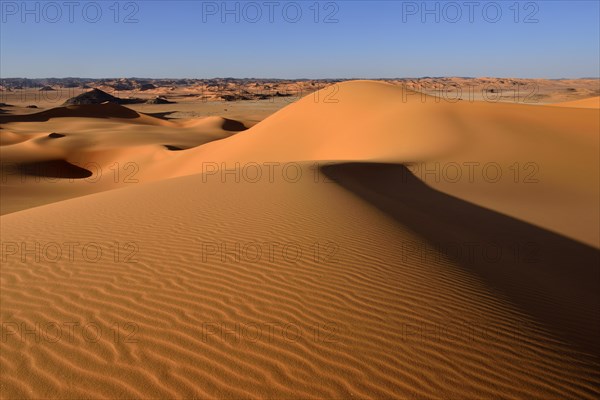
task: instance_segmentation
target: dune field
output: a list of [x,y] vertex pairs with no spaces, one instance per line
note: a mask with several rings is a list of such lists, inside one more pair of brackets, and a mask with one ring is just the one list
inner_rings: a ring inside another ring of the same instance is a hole
[[[447,100],[435,96],[438,82],[351,81],[322,84],[300,83],[296,92],[281,82],[275,101],[186,103],[183,90],[177,104],[40,104],[40,109],[26,108],[28,100],[0,106],[1,210],[0,318],[2,323],[0,362],[0,399],[55,398],[377,399],[485,399],[490,398],[597,399],[600,395],[600,108],[596,82],[540,82],[538,104],[477,99]],[[140,97],[169,96],[169,91],[156,87]]]

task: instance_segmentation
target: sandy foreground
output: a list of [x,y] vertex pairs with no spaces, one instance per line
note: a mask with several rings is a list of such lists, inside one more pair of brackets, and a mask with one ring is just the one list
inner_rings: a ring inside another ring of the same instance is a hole
[[210,115],[194,116],[191,104],[183,118],[164,118],[171,104],[157,109],[109,104],[27,109],[21,104],[0,114],[2,266],[0,270],[1,300],[0,397],[5,398],[267,398],[271,399],[426,398],[462,399],[503,398],[598,398],[600,394],[600,142],[600,97],[588,97],[549,105],[441,99],[394,83],[352,80],[312,93],[295,102],[214,105]]

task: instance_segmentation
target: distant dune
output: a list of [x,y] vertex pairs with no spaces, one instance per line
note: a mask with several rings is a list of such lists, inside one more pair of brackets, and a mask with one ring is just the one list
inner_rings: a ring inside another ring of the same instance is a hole
[[[473,399],[490,398],[597,399],[600,395],[600,272],[599,157],[600,109],[465,101],[448,102],[390,83],[353,80],[325,88],[282,109],[256,124],[215,116],[201,119],[167,120],[116,105],[66,107],[20,116],[3,114],[1,157],[9,166],[2,183],[2,218],[1,319],[7,324],[0,357],[2,398],[434,398]],[[74,340],[55,339],[56,325],[75,327]],[[39,342],[20,334],[26,329],[41,331]],[[71,254],[64,243],[79,243]],[[63,249],[57,260],[55,244]]]
[[72,105],[61,107],[53,108],[49,110],[27,115],[4,115],[0,116],[0,122],[4,123],[17,122],[42,122],[54,118],[65,118],[69,117],[74,118],[78,117],[83,118],[135,118],[140,117],[140,114],[128,108],[112,103],[107,103],[102,104]]

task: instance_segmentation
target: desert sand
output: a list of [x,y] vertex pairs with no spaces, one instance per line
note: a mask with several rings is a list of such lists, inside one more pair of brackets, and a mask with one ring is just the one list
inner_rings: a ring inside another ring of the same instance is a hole
[[287,99],[247,106],[242,102],[208,104],[210,115],[187,103],[178,119],[164,114],[182,105],[106,104],[25,109],[23,103],[3,108],[0,153],[3,162],[1,231],[2,235],[0,393],[1,398],[414,398],[598,398],[600,394],[600,171],[600,108],[595,90],[573,89],[590,96],[574,99],[560,91],[552,104],[441,99],[432,91],[396,82],[352,81],[336,83],[291,102]]
[[565,102],[555,104],[555,106],[565,107],[578,108],[589,108],[596,109],[600,108],[600,97],[596,96],[598,97],[593,97],[584,99]]

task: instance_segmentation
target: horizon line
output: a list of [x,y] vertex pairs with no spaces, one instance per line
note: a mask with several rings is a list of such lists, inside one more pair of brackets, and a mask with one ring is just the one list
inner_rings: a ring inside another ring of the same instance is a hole
[[495,78],[500,79],[535,79],[558,80],[593,79],[600,79],[600,76],[594,77],[589,76],[575,77],[561,77],[557,78],[541,77],[525,77],[480,75],[482,76],[466,76],[452,75],[432,76],[424,75],[426,76],[410,77],[364,77],[310,78],[286,78],[264,77],[233,77],[229,76],[217,77],[163,77],[159,78],[155,77],[138,77],[134,76],[126,77],[98,77],[100,78],[70,76],[60,77],[37,77],[33,78],[29,77],[0,77],[0,81],[5,80],[25,79],[32,80],[57,79],[104,80],[134,79],[169,80],[209,80],[224,79],[247,80],[293,80],[297,81],[304,80],[310,81],[311,80],[384,80],[415,79],[434,79],[450,78],[473,79]]

